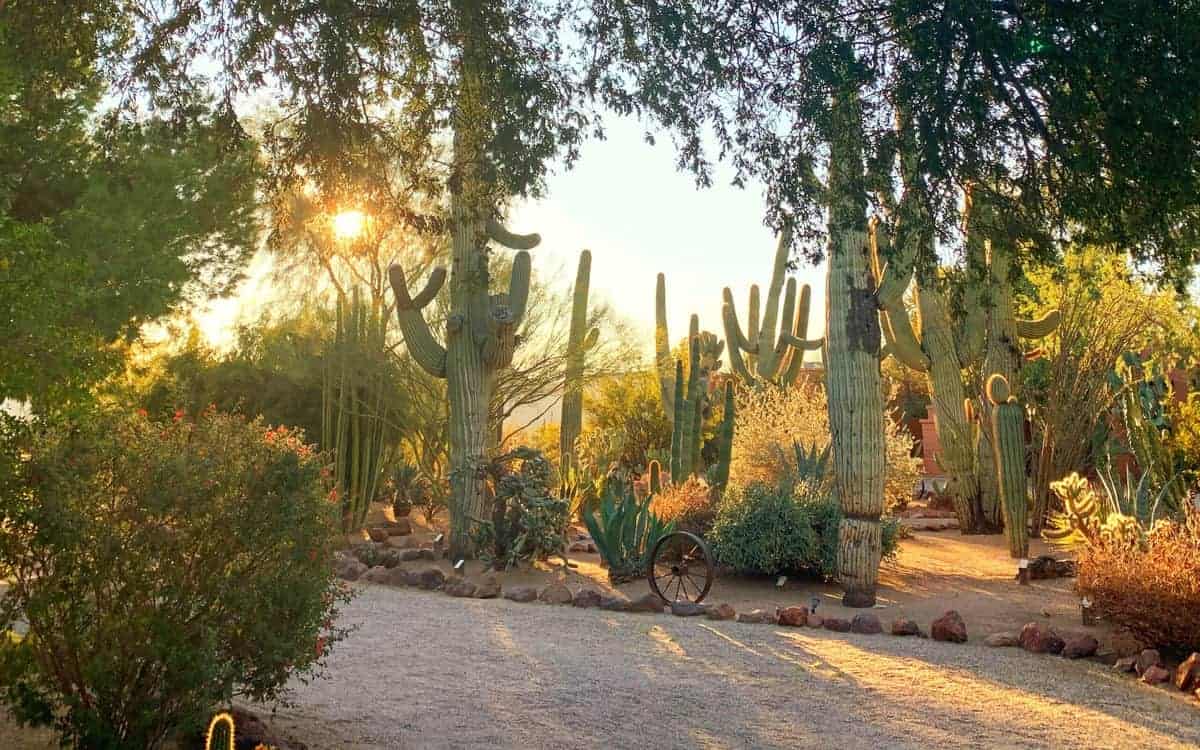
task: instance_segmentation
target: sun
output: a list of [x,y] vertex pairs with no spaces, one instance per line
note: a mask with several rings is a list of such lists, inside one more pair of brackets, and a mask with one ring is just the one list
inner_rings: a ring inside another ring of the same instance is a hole
[[341,240],[353,240],[360,236],[365,228],[367,217],[360,209],[348,209],[336,213],[332,220],[332,227],[335,237]]

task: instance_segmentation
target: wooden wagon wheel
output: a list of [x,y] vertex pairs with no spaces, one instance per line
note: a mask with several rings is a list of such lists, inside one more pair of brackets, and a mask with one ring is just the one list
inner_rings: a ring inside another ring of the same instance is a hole
[[709,547],[700,537],[688,532],[676,531],[659,538],[652,549],[650,556],[647,576],[652,591],[668,604],[677,601],[700,603],[710,590],[714,575],[714,568]]

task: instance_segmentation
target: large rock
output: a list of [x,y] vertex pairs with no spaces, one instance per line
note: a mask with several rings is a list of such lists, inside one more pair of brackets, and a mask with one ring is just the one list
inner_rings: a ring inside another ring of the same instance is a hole
[[807,625],[808,612],[807,607],[799,606],[792,606],[777,610],[777,618],[779,625],[791,627],[802,627]]
[[361,575],[361,580],[372,583],[382,584],[386,582],[390,577],[388,568],[382,565],[377,565],[369,569]]
[[1095,655],[1099,647],[1097,639],[1090,635],[1086,634],[1079,634],[1070,636],[1065,639],[1064,646],[1061,653],[1065,658],[1074,659],[1091,657]]
[[602,596],[600,603],[600,608],[609,611],[624,612],[628,612],[632,603],[629,598],[619,593],[616,593],[610,596]]
[[922,633],[918,624],[915,620],[904,618],[899,618],[894,620],[891,626],[891,634],[897,636],[918,636]]
[[824,625],[824,616],[811,611],[807,616],[806,621],[806,625],[810,628],[819,629],[823,629]]
[[961,616],[954,610],[949,610],[931,623],[930,634],[933,640],[945,642],[963,643],[968,640],[966,625]]
[[764,609],[755,609],[748,612],[736,613],[736,621],[742,623],[765,624],[775,622],[774,614]]
[[1142,675],[1152,667],[1162,667],[1163,663],[1162,659],[1158,651],[1154,649],[1145,649],[1139,653],[1135,662],[1135,670],[1138,675]]
[[386,549],[381,553],[380,562],[383,566],[390,569],[399,566],[401,562],[399,551],[394,549]]
[[681,617],[689,617],[704,615],[708,609],[708,605],[687,601],[677,600],[670,603],[670,610],[673,615]]
[[398,550],[404,550],[413,547],[414,539],[408,536],[390,536],[385,543],[388,547]]
[[500,582],[493,576],[486,576],[477,584],[474,597],[480,599],[492,599],[500,596],[502,589]]
[[1196,688],[1200,687],[1200,653],[1193,652],[1189,657],[1182,662],[1176,670],[1174,681],[1175,686],[1181,691],[1190,691]]
[[639,613],[662,613],[665,605],[662,599],[656,594],[652,592],[648,592],[640,597],[631,601],[628,611]]
[[473,598],[476,593],[476,585],[469,581],[459,578],[454,578],[447,581],[443,587],[443,591],[450,596],[464,598]]
[[1141,678],[1144,683],[1153,685],[1163,683],[1170,679],[1170,673],[1166,668],[1156,665],[1152,665],[1142,673]]
[[401,561],[406,562],[419,560],[423,558],[422,550],[414,548],[406,548],[399,551]]
[[1020,643],[1020,639],[1018,634],[1011,632],[999,632],[990,634],[985,638],[984,642],[987,646],[994,647],[1017,647]]
[[409,572],[402,567],[398,566],[388,570],[387,578],[382,582],[388,585],[397,586],[405,586],[409,585]]
[[420,558],[432,561],[438,560],[441,556],[437,550],[432,547],[426,547],[419,550]]
[[737,614],[734,608],[727,603],[721,603],[714,606],[709,606],[705,614],[708,619],[716,621],[727,620],[732,620],[736,618]]
[[386,530],[389,537],[401,537],[410,535],[412,531],[411,521],[405,517],[401,517],[392,522],[387,525]]
[[1019,636],[1019,645],[1025,650],[1034,653],[1048,653],[1057,654],[1061,652],[1065,644],[1062,638],[1051,627],[1035,622],[1030,622],[1023,627]]
[[824,617],[823,624],[824,629],[836,632],[849,632],[851,628],[851,621],[842,618]]
[[344,580],[351,581],[356,581],[368,570],[368,566],[357,560],[347,560],[340,565],[336,572],[338,577]]
[[882,633],[882,626],[877,616],[870,613],[860,613],[855,615],[851,622],[851,632],[862,634],[878,634]]
[[377,527],[368,529],[368,535],[373,542],[382,543],[386,541],[389,535],[388,529],[381,527]]
[[504,590],[503,597],[514,602],[525,603],[535,601],[538,596],[538,592],[535,588],[527,586],[518,586]]
[[584,608],[596,608],[601,605],[603,598],[600,592],[594,589],[587,588],[583,588],[574,594],[572,603],[575,607]]
[[555,582],[548,584],[542,588],[538,595],[539,601],[549,604],[568,604],[572,603],[573,595],[569,587],[562,583]]
[[588,541],[575,541],[570,544],[567,549],[568,553],[573,553],[577,554],[584,553],[589,553],[593,547],[592,543]]
[[409,575],[409,579],[415,585],[426,590],[435,590],[441,588],[445,581],[445,575],[439,568],[426,568]]
[[1118,658],[1114,665],[1114,669],[1118,672],[1123,673],[1131,673],[1135,672],[1137,656],[1129,656],[1127,657]]
[[1028,567],[1030,580],[1051,579],[1065,577],[1073,577],[1075,573],[1075,563],[1070,560],[1058,560],[1048,555],[1042,555],[1030,561]]

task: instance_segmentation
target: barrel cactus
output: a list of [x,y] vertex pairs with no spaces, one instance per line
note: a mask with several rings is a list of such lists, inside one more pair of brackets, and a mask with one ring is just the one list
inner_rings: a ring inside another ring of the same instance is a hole
[[1008,382],[1004,375],[997,373],[988,378],[986,387],[991,409],[991,443],[997,475],[997,485],[1002,508],[1005,530],[1011,557],[1023,559],[1028,558],[1028,507],[1025,462],[1024,428],[1025,410],[1011,394]]

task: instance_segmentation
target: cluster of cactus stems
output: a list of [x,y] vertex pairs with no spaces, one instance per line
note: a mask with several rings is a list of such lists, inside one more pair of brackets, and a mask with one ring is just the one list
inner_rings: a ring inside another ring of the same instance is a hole
[[[670,469],[671,482],[683,482],[688,476],[702,473],[703,424],[712,409],[709,401],[712,375],[720,369],[725,343],[709,331],[700,331],[698,315],[690,315],[688,339],[688,364],[686,376],[682,360],[673,360],[670,348],[670,338],[667,323],[665,277],[661,272],[657,277],[656,296],[655,362],[664,409],[672,426]],[[728,478],[728,459],[732,451],[733,421],[734,409],[731,405],[733,397],[732,384],[726,383],[726,408],[718,437],[718,454],[723,462],[714,468],[718,483],[723,489],[724,483],[719,477]]]
[[370,504],[379,489],[386,464],[387,430],[385,408],[387,384],[383,367],[372,366],[372,359],[386,352],[385,332],[386,324],[382,313],[366,304],[356,288],[349,301],[339,300],[337,304],[334,342],[326,357],[323,376],[322,445],[334,455],[334,488],[341,504],[343,527],[346,532],[362,527]]
[[989,377],[986,386],[987,395],[991,408],[991,443],[997,475],[997,486],[1002,508],[1005,531],[1011,556],[1020,559],[1028,558],[1029,543],[1028,534],[1028,505],[1024,434],[1025,410],[1011,394],[1008,381],[1004,375],[996,373]]
[[[748,327],[744,332],[739,323],[731,290],[727,286],[723,291],[722,315],[732,370],[748,385],[757,386],[766,383],[787,386],[795,381],[803,367],[804,352],[822,348],[824,338],[806,339],[812,290],[804,284],[797,300],[797,283],[795,278],[786,278],[788,255],[792,240],[790,227],[786,227],[779,237],[765,308],[760,319],[760,293],[757,285],[751,286],[747,319]],[[782,310],[780,306],[781,293],[783,297]]]
[[205,734],[205,745],[204,750],[233,750],[236,746],[236,733],[235,722],[231,714],[227,712],[220,712],[212,718]]
[[560,431],[560,443],[561,469],[564,475],[576,467],[575,453],[576,443],[582,429],[583,401],[583,386],[586,352],[596,344],[599,334],[598,328],[588,328],[588,300],[590,279],[591,253],[585,249],[580,255],[575,283],[572,295],[573,300],[571,323],[567,348],[564,387],[561,410]]

